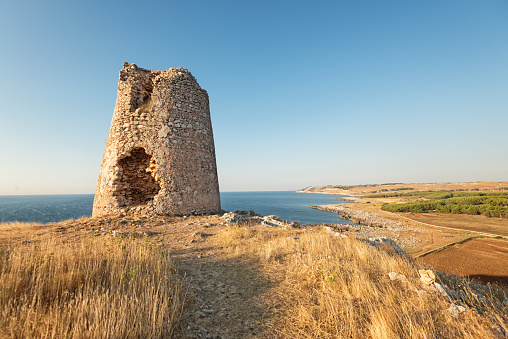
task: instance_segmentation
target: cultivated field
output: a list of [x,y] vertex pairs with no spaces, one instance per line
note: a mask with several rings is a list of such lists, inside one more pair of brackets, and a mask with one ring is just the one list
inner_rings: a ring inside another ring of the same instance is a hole
[[493,218],[477,215],[465,215],[443,214],[426,213],[418,214],[412,214],[402,213],[400,214],[410,219],[429,224],[469,231],[493,234],[493,235],[508,236],[508,220],[499,218]]
[[508,288],[508,278],[506,268],[508,261],[508,241],[486,238],[477,238],[461,243],[455,244],[441,251],[420,258],[419,261],[440,270],[452,273],[469,276],[471,278],[478,278],[483,281],[501,283]]

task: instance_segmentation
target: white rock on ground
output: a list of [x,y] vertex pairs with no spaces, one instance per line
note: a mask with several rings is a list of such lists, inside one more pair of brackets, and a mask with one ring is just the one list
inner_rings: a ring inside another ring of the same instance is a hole
[[421,269],[419,271],[420,277],[420,281],[425,285],[430,285],[434,283],[436,279],[435,275],[431,270],[427,270]]
[[390,280],[395,281],[404,282],[408,282],[407,278],[404,274],[400,274],[395,272],[390,272],[389,275]]

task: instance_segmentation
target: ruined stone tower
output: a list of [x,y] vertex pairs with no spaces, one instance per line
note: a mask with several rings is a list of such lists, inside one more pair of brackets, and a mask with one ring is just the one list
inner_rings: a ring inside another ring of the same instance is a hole
[[157,214],[162,215],[177,215],[215,213],[220,210],[220,201],[214,145],[207,92],[201,88],[190,72],[182,68],[171,69],[164,71],[145,70],[133,64],[124,63],[124,67],[120,72],[116,105],[102,162],[93,207],[93,217],[122,213],[129,215]]

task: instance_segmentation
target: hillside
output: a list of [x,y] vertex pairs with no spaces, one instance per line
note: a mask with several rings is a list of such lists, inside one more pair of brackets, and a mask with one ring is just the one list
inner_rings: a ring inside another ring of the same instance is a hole
[[392,337],[415,338],[502,337],[508,327],[508,301],[506,292],[498,288],[485,286],[442,273],[429,271],[404,255],[397,246],[385,239],[361,241],[351,232],[337,232],[325,227],[306,228],[274,227],[279,222],[230,214],[229,219],[218,216],[159,218],[86,218],[47,225],[25,224],[4,224],[0,226],[0,287],[0,332],[5,337],[160,337],[211,338],[333,338],[340,337],[383,338]]
[[432,191],[436,192],[443,191],[447,192],[452,191],[508,191],[508,182],[458,182],[456,183],[396,183],[374,184],[346,185],[309,186],[298,191],[298,192],[307,193],[337,194],[342,195],[361,195],[379,193],[405,191]]

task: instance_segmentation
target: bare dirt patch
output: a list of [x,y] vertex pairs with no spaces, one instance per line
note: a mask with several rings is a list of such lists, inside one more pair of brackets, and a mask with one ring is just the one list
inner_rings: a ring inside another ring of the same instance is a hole
[[412,214],[402,213],[400,214],[414,220],[421,222],[439,226],[455,228],[462,230],[484,232],[504,236],[508,236],[508,220],[499,218],[489,218],[485,216],[444,214],[432,214],[428,213],[420,214]]
[[508,241],[494,239],[480,238],[476,238],[460,244],[456,244],[439,252],[421,258],[418,260],[439,270],[456,274],[460,276],[467,276],[471,278],[477,278],[484,282],[498,282],[508,287]]
[[179,218],[170,224],[166,224],[152,229],[160,232],[170,250],[170,255],[179,269],[179,273],[187,278],[190,284],[190,290],[193,300],[186,313],[182,336],[188,338],[246,338],[258,335],[262,330],[264,311],[259,305],[259,299],[273,283],[261,273],[261,269],[258,263],[247,258],[231,258],[225,255],[222,244],[217,238],[217,233],[225,232],[226,226],[220,224],[223,220],[215,216],[209,217],[199,217]]

